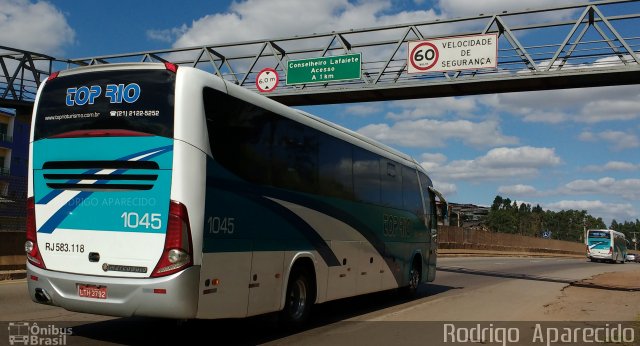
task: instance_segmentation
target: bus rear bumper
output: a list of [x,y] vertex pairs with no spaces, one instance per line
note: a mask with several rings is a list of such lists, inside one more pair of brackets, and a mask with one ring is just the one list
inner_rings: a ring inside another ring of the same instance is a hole
[[596,254],[588,254],[587,257],[590,261],[602,261],[609,262],[614,261],[613,257],[612,255]]
[[612,260],[613,258],[614,257],[610,254],[588,253],[590,254],[587,254],[587,257],[591,259],[608,260]]
[[[158,278],[121,278],[103,277],[57,272],[39,268],[27,263],[27,277],[29,294],[32,300],[37,303],[59,306],[67,310],[78,312],[105,315],[126,317],[133,316],[140,316],[185,319],[195,318],[198,304],[198,290],[200,267],[196,266],[166,277]],[[80,297],[78,285],[106,286],[106,299]]]

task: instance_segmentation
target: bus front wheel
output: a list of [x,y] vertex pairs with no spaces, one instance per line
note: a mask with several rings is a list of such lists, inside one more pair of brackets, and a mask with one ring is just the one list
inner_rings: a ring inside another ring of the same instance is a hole
[[403,287],[401,290],[402,295],[409,299],[415,299],[418,295],[418,289],[422,280],[422,270],[421,261],[420,257],[415,257],[412,264],[408,279],[408,286]]

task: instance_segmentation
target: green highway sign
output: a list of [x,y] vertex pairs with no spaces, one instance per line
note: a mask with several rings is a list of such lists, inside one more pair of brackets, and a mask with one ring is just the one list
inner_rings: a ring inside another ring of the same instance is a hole
[[287,65],[286,84],[290,85],[316,83],[324,83],[336,81],[352,80],[361,78],[361,53],[347,55],[294,60],[289,61]]

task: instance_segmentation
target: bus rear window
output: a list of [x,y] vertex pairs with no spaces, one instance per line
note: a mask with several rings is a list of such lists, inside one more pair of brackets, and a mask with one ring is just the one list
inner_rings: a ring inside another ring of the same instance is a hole
[[591,238],[605,238],[609,239],[610,238],[610,234],[609,232],[595,231],[589,231],[588,237]]
[[[168,137],[173,137],[175,74],[169,71],[144,69],[146,70],[128,70],[91,72],[58,77],[47,82],[42,92],[37,106],[34,135],[34,140],[45,138],[68,136],[72,137],[82,133],[90,133],[94,130],[109,130],[113,133],[125,134],[144,134]],[[93,131],[97,134],[109,132]]]

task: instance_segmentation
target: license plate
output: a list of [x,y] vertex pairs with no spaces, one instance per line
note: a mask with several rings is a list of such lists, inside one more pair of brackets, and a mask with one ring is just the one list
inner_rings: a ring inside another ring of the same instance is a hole
[[84,285],[80,284],[78,286],[78,293],[80,297],[83,297],[95,299],[107,299],[107,286]]

